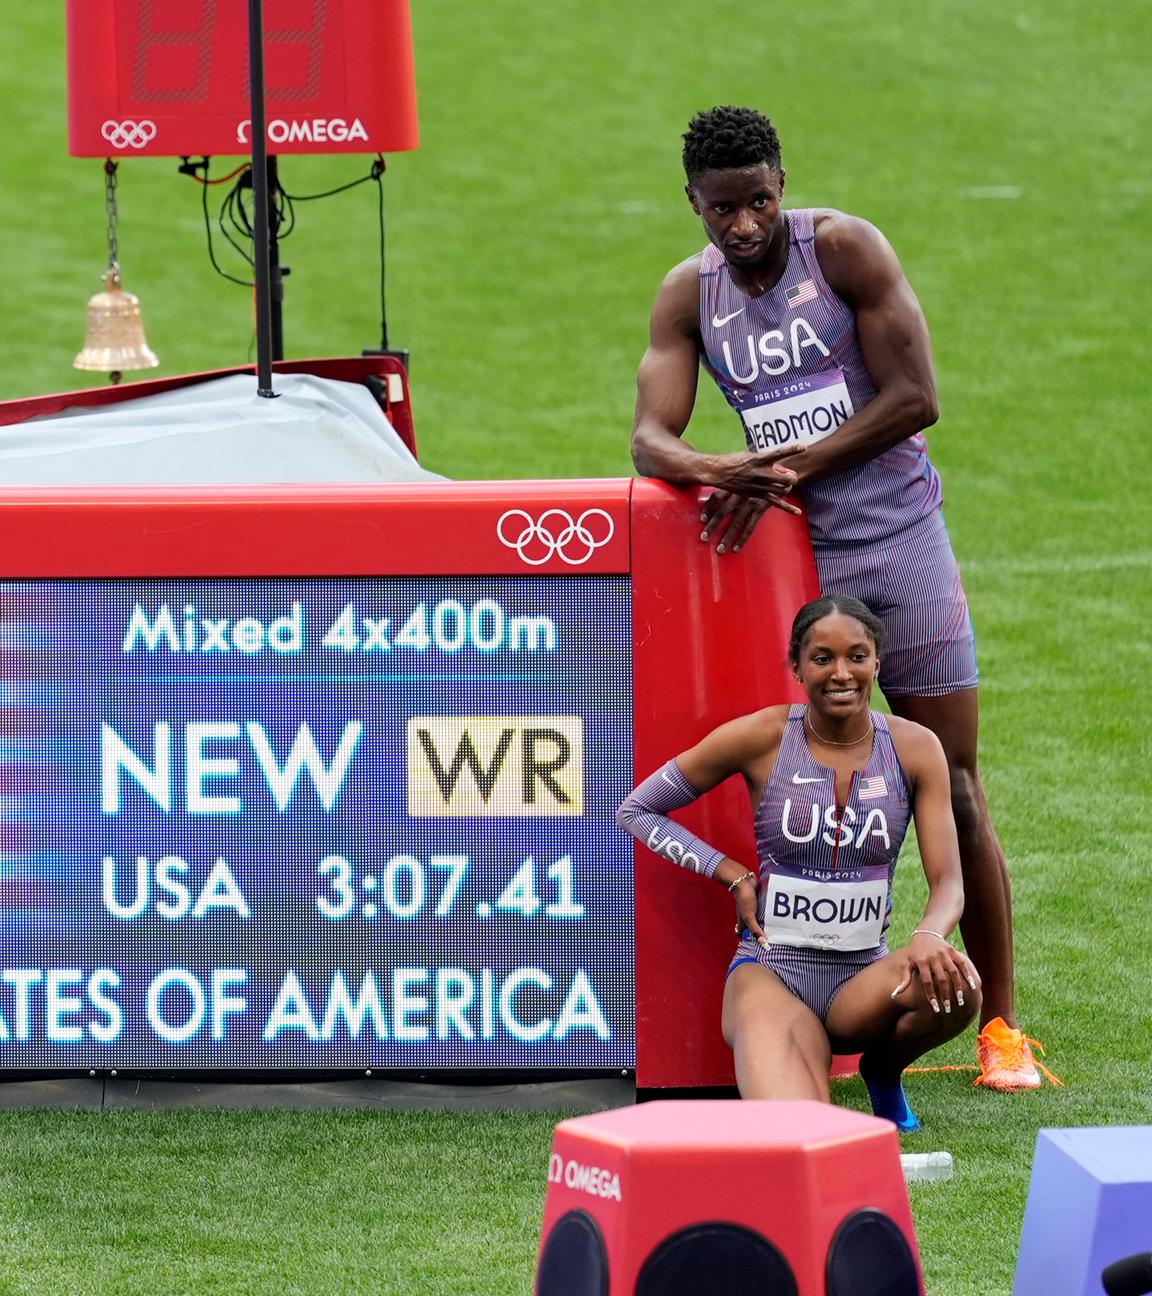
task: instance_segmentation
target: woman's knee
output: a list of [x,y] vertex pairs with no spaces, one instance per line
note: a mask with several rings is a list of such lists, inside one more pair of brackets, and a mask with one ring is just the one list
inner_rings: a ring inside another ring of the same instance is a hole
[[963,1024],[962,1029],[978,1018],[982,1005],[982,993],[980,988],[970,989],[965,992],[963,1004],[953,1003],[954,1011],[958,1012],[960,1020]]
[[980,991],[965,991],[963,1004],[956,995],[946,1004],[940,1002],[939,1011],[934,1011],[928,1003],[920,1003],[904,1016],[904,1029],[915,1035],[926,1037],[936,1035],[939,1044],[962,1033],[979,1014],[981,1003]]
[[943,1019],[941,1024],[942,1036],[941,1042],[954,1038],[964,1032],[978,1016],[980,1009],[980,997],[978,992],[970,998],[966,995],[963,1006],[953,999],[951,1012],[939,1014]]
[[725,1005],[723,1023],[725,1040],[733,1050],[753,1048],[782,1055],[788,1053],[801,1055],[817,1063],[825,1057],[830,1061],[831,1049],[825,1029],[817,1017],[805,1006],[797,1001],[785,1006],[777,1002],[748,1001],[746,996],[745,1002]]

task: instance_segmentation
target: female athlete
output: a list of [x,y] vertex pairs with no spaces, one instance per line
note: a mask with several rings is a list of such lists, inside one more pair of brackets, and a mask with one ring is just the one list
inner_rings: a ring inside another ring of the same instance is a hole
[[[905,1133],[920,1128],[904,1097],[901,1075],[909,1063],[963,1031],[980,1010],[979,976],[970,960],[948,940],[963,911],[963,889],[946,760],[938,738],[924,726],[870,710],[869,702],[884,646],[884,626],[856,599],[831,595],[803,606],[793,621],[789,662],[808,699],[805,704],[773,706],[724,724],[642,783],[617,811],[619,824],[658,853],[719,882],[734,896],[739,939],[727,976],[721,1026],[732,1052],[742,1097],[830,1100],[828,1076],[832,1053],[861,1054],[860,1068],[876,1115],[893,1120]],[[739,772],[752,798],[758,869],[723,856],[666,816]],[[906,946],[889,951],[884,937],[890,921],[893,873],[910,818],[914,820],[928,891],[927,905]]]

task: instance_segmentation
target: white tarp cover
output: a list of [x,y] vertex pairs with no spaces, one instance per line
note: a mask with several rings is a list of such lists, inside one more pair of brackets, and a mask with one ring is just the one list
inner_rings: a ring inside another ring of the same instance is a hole
[[276,398],[258,397],[254,375],[233,375],[162,393],[98,407],[78,406],[53,416],[0,427],[0,485],[267,484],[445,480],[421,467],[402,442],[369,390],[364,385],[303,374],[276,374],[273,381]]

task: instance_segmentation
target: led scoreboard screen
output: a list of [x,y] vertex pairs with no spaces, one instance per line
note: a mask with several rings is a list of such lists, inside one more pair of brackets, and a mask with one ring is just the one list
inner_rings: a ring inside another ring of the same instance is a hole
[[620,1069],[635,1064],[632,844],[613,824],[613,811],[632,783],[631,582],[626,575],[427,576],[10,579],[0,584],[0,808],[0,1071],[199,1071]]
[[[243,154],[250,150],[247,7],[218,0],[68,0],[69,150],[77,156]],[[416,148],[417,126],[408,0],[265,0],[263,18],[268,147],[273,153],[388,152]]]

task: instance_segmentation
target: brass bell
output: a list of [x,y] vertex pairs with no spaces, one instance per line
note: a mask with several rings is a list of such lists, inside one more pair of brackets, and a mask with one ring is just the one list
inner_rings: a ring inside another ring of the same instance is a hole
[[88,304],[88,324],[84,346],[73,362],[75,369],[108,372],[113,382],[117,382],[122,371],[157,367],[160,361],[147,344],[142,325],[138,297],[121,289],[119,266],[111,265],[104,274],[104,290],[92,296]]

